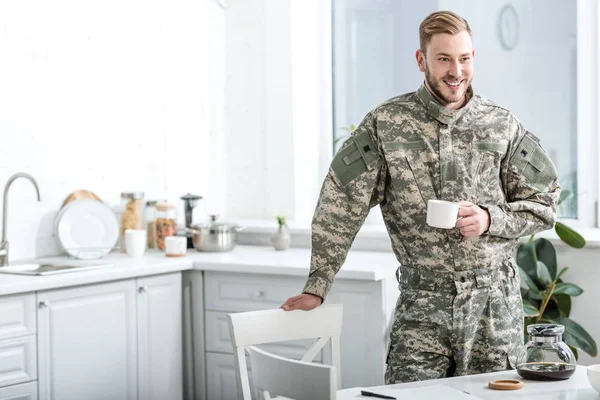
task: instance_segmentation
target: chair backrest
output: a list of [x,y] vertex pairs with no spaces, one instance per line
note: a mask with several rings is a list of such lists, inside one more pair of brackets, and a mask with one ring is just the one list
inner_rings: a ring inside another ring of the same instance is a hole
[[295,400],[335,400],[337,387],[336,370],[334,366],[294,360],[267,352],[251,345],[248,349],[250,357],[250,365],[252,372],[252,380],[255,388],[262,392],[264,400],[269,400],[280,395]]
[[342,323],[343,306],[339,304],[329,304],[320,306],[310,311],[304,311],[300,310],[288,311],[277,309],[228,314],[228,321],[231,340],[233,345],[238,394],[238,399],[251,400],[251,393],[245,354],[248,347],[261,344],[285,341],[307,339],[316,339],[301,359],[304,362],[312,362],[327,342],[331,341],[331,356],[332,364],[335,368],[337,388],[341,389],[340,346],[340,338]]

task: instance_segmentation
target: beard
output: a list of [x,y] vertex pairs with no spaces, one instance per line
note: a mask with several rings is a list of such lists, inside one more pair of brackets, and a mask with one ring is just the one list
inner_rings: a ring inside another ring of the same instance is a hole
[[456,103],[465,97],[466,92],[471,83],[471,79],[465,78],[463,84],[463,88],[458,92],[449,95],[445,95],[442,90],[442,85],[446,85],[444,84],[443,79],[451,81],[456,78],[448,77],[443,78],[438,81],[434,80],[431,75],[429,68],[425,67],[425,78],[428,85],[433,93],[438,99],[443,101],[445,105],[452,103]]

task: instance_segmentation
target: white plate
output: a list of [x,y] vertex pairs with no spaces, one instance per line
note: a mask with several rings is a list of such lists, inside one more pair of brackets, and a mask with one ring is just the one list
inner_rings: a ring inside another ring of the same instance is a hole
[[108,253],[114,246],[118,238],[118,222],[115,215],[111,209],[101,202],[89,199],[74,200],[61,210],[57,218],[56,230],[59,241],[64,250],[71,256],[78,258],[99,258]]

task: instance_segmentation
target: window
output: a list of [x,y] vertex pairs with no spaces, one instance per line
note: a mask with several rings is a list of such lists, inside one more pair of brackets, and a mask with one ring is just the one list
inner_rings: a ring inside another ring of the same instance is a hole
[[561,206],[559,216],[573,220],[568,223],[579,228],[595,226],[595,211],[598,188],[596,99],[598,87],[594,71],[596,67],[597,42],[594,36],[596,5],[590,1],[571,2],[563,0],[516,2],[509,8],[502,3],[491,4],[477,0],[414,1],[406,0],[332,0],[333,106],[333,141],[338,144],[351,125],[358,125],[368,111],[391,97],[416,90],[424,78],[416,66],[415,51],[418,47],[418,25],[429,13],[439,10],[451,10],[466,18],[471,26],[475,52],[475,72],[473,86],[476,93],[511,110],[524,126],[540,138],[542,145],[556,164],[563,189],[577,194]]

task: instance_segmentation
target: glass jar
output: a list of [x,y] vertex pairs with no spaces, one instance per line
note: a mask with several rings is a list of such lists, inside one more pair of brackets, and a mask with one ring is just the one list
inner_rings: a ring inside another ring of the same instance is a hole
[[165,237],[177,235],[176,216],[176,206],[168,203],[158,203],[156,206],[156,247],[164,251],[165,249]]
[[125,253],[125,231],[128,229],[144,229],[144,210],[143,206],[144,192],[125,192],[121,194],[121,207],[122,213],[121,218],[120,235],[121,251]]
[[529,335],[529,340],[518,356],[517,359],[517,371],[519,375],[526,379],[537,380],[562,380],[567,379],[576,371],[576,360],[574,355],[570,348],[561,340],[565,329],[563,325],[553,324],[532,324],[527,327],[527,331]]
[[147,248],[152,249],[156,248],[156,204],[165,202],[165,200],[150,200],[146,202],[146,206],[144,211],[144,215],[145,227],[147,235]]

